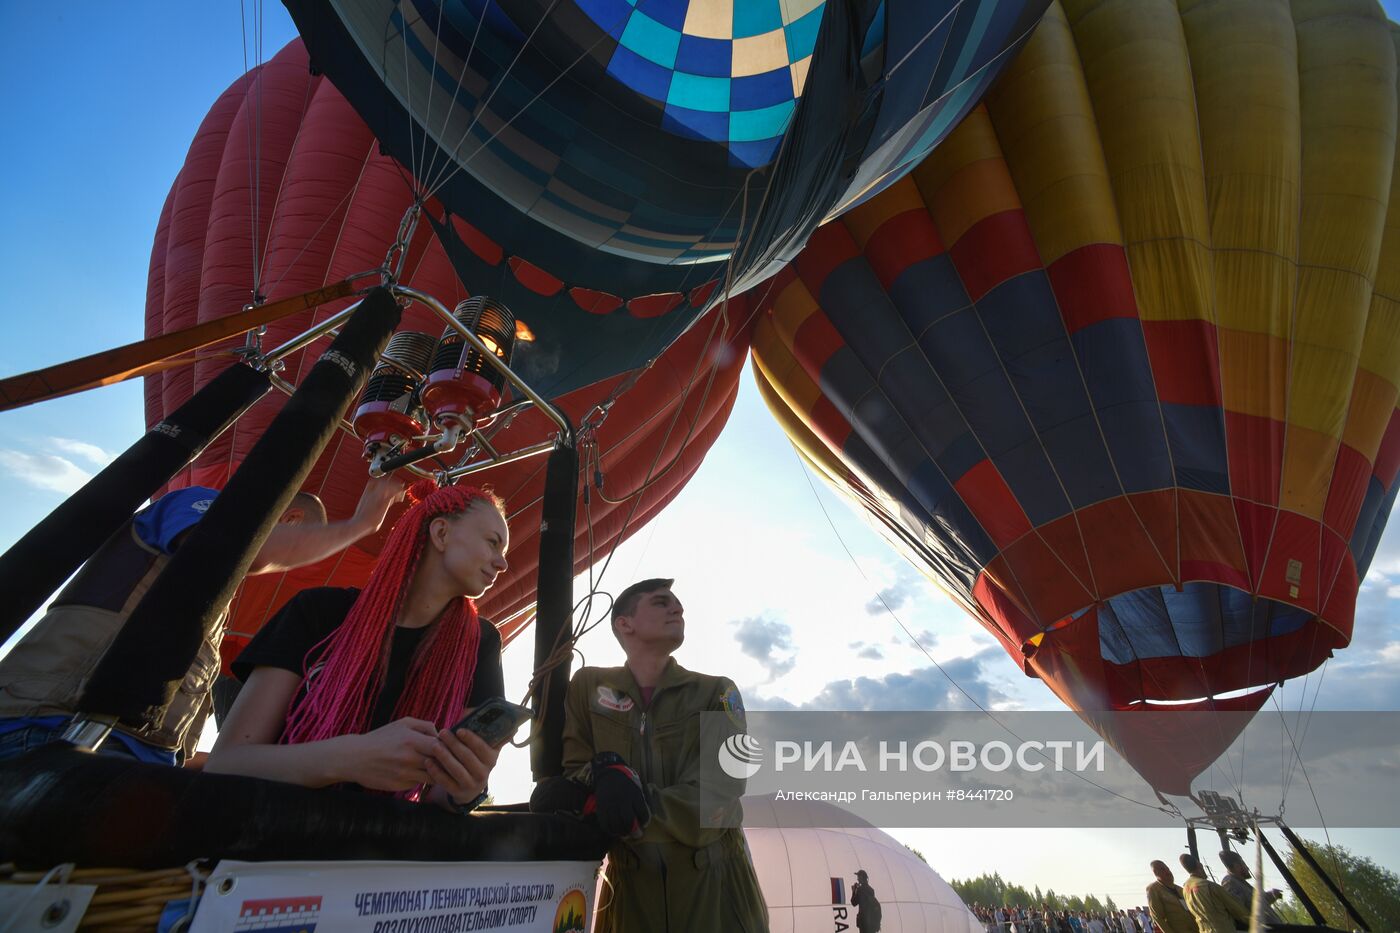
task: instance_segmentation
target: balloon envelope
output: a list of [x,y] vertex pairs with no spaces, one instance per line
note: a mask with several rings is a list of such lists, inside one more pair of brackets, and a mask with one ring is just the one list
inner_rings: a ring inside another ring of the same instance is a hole
[[894,541],[990,630],[1014,658],[1103,731],[1156,787],[1178,794],[1235,736],[1202,730],[1183,714],[1179,734],[1125,735],[1093,716],[1100,711],[1258,709],[1276,683],[1310,672],[1351,639],[1356,595],[1395,499],[1400,458],[1400,304],[1400,198],[1396,192],[1396,34],[1373,6],[1336,1],[1301,5],[1067,0],[1052,7],[1024,51],[987,98],[912,174],[819,231],[780,282],[753,335],[761,391],[810,462],[869,512]]
[[551,394],[584,385],[655,355],[714,301],[714,284],[727,275],[741,292],[788,260],[819,221],[905,172],[967,112],[1029,34],[1047,0],[744,0],[465,0],[368,0],[335,4],[290,0],[289,7],[317,68],[338,86],[384,146],[452,215],[432,219],[468,289],[497,295],[528,321],[538,337],[536,357],[563,351],[567,366],[536,366],[526,357],[523,374]]

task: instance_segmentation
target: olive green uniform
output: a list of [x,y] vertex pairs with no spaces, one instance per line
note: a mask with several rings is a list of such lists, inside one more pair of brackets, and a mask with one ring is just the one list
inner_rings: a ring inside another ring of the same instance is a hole
[[1187,878],[1183,886],[1185,903],[1196,921],[1200,933],[1233,933],[1236,928],[1235,920],[1249,925],[1251,914],[1218,884],[1193,875]]
[[1174,885],[1168,886],[1158,879],[1146,888],[1150,918],[1162,933],[1198,933],[1196,923],[1185,904],[1184,897],[1180,887]]
[[582,778],[595,754],[615,751],[639,774],[653,817],[640,840],[617,840],[609,853],[608,883],[601,896],[594,933],[709,933],[713,931],[767,933],[768,913],[741,829],[702,827],[701,785],[704,781],[706,802],[723,799],[725,807],[738,808],[744,782],[725,778],[714,759],[704,768],[704,749],[700,748],[701,712],[728,712],[736,733],[744,730],[742,702],[730,679],[688,672],[672,659],[664,670],[648,705],[643,704],[641,691],[628,668],[582,668],[571,680],[568,693],[563,752],[565,775]]

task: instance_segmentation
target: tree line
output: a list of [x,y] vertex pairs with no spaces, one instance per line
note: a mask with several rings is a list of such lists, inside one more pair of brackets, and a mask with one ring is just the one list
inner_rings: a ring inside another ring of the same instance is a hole
[[[1350,900],[1373,930],[1400,930],[1400,875],[1367,857],[1358,855],[1341,846],[1305,840],[1305,844],[1313,856]],[[1038,885],[1031,889],[1005,881],[998,873],[984,874],[965,880],[951,879],[950,884],[965,904],[991,907],[1040,906],[1053,910],[1103,912],[1119,910],[1111,897],[1100,900],[1095,896],[1064,896],[1050,889],[1042,891]],[[1341,904],[1298,854],[1290,849],[1286,859],[1288,867],[1330,926],[1348,930],[1353,924]],[[1284,922],[1306,924],[1312,922],[1301,902],[1291,894],[1274,908]],[[1271,865],[1265,861],[1266,887],[1288,890]],[[1252,853],[1245,858],[1252,869]]]

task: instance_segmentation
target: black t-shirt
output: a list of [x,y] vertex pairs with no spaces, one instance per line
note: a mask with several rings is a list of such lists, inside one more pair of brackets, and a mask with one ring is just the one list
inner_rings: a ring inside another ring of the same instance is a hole
[[[234,675],[245,683],[255,667],[272,667],[291,671],[299,675],[315,667],[326,647],[321,644],[344,620],[359,594],[359,589],[326,587],[305,590],[293,597],[253,638],[231,665]],[[370,730],[392,721],[395,707],[403,690],[413,655],[431,626],[414,629],[399,627],[394,631],[383,685],[371,717]],[[500,634],[492,623],[480,618],[481,638],[473,681],[465,706],[475,707],[490,697],[504,697]],[[302,686],[292,704],[300,704],[305,691]],[[308,658],[308,654],[314,647],[317,651]]]

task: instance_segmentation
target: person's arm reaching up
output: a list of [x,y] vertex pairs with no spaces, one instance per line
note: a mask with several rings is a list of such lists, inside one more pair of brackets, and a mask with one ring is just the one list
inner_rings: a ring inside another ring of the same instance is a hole
[[285,571],[314,563],[339,552],[351,544],[378,531],[390,507],[403,498],[405,488],[397,477],[370,478],[366,485],[353,516],[345,520],[323,524],[277,524],[254,559],[249,571],[250,575]]

